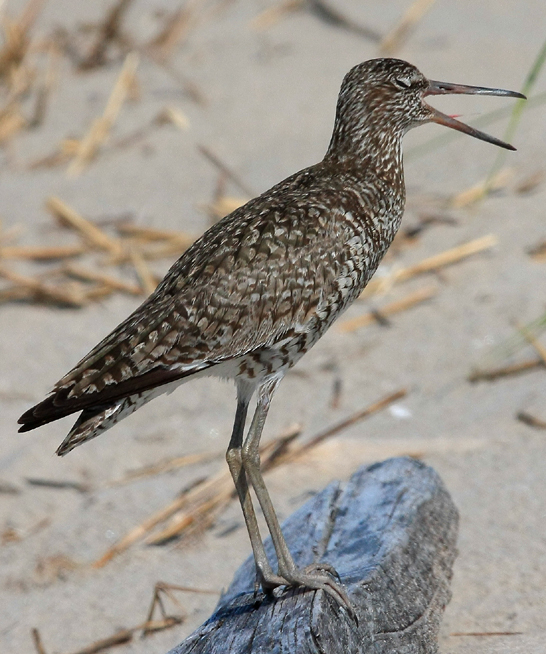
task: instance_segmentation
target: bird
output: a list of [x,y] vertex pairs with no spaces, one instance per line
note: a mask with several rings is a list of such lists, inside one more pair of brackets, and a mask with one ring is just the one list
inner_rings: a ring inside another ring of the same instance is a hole
[[[414,65],[395,58],[377,58],[355,65],[344,77],[339,94],[332,137],[323,160],[292,175],[217,222],[180,256],[154,291],[127,319],[112,331],[55,385],[51,393],[19,418],[22,433],[77,412],[80,416],[56,452],[61,456],[102,433],[156,397],[200,376],[213,376],[235,381],[237,400],[235,418],[226,458],[238,495],[254,555],[257,585],[267,593],[280,586],[299,586],[325,592],[350,612],[351,601],[335,568],[322,562],[298,569],[286,543],[260,468],[259,442],[274,393],[285,375],[363,291],[393,240],[401,223],[405,202],[402,139],[411,128],[435,122],[511,151],[516,148],[433,108],[424,99],[431,95],[470,94],[526,98],[522,94],[508,90],[447,83],[427,79]],[[278,566],[275,571],[266,555],[249,488],[253,487],[276,552]],[[245,437],[247,414],[253,395],[257,403]]]

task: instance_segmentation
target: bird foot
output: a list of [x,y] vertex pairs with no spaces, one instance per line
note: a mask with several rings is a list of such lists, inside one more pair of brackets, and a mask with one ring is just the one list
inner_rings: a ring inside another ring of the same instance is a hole
[[279,570],[279,574],[268,574],[261,571],[260,580],[262,587],[266,593],[271,592],[272,589],[281,585],[292,587],[300,586],[306,588],[318,590],[322,590],[328,594],[341,606],[346,609],[350,616],[356,620],[356,616],[351,602],[344,587],[340,582],[340,578],[334,567],[326,563],[313,563],[304,569],[292,568]]

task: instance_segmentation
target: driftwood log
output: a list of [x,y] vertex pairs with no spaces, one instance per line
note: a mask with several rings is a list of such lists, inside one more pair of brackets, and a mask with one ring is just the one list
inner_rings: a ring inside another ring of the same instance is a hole
[[[286,520],[283,531],[297,564],[303,567],[315,561],[328,562],[336,568],[353,604],[357,621],[322,591],[299,589],[277,589],[274,597],[254,592],[255,573],[252,557],[242,565],[214,613],[204,624],[168,654],[255,654],[259,653],[310,654],[431,654],[438,651],[438,631],[443,611],[450,598],[449,586],[456,549],[458,513],[440,478],[430,467],[409,458],[395,458],[357,470],[344,488],[337,481],[329,485]],[[266,540],[266,549],[271,561],[276,562],[271,542]]]

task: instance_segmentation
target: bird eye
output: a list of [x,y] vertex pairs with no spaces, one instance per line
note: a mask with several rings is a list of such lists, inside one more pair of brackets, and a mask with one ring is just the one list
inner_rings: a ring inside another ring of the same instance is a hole
[[396,78],[393,80],[395,85],[399,88],[405,89],[409,89],[411,86],[411,81],[409,78],[405,78],[401,77],[403,78]]

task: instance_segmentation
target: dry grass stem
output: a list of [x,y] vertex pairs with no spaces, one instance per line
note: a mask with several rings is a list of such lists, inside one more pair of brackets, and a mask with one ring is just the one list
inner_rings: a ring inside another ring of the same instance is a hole
[[112,290],[116,290],[133,295],[141,295],[143,291],[141,287],[104,273],[88,269],[82,266],[75,264],[66,264],[62,269],[67,275],[87,281],[99,282],[104,286]]
[[194,242],[195,237],[184,232],[165,230],[140,226],[129,223],[120,223],[116,229],[121,236],[131,237],[145,242],[156,241],[178,242],[187,248]]
[[[131,545],[145,537],[155,527],[169,518],[182,508],[187,503],[194,501],[198,502],[202,497],[206,498],[210,495],[214,496],[219,494],[222,495],[228,487],[227,483],[231,478],[228,472],[224,472],[200,483],[196,486],[190,489],[151,516],[142,523],[130,531],[117,543],[112,547],[97,561],[92,566],[98,568],[102,567],[117,555],[128,549]],[[232,482],[230,489],[234,491]]]
[[203,4],[203,0],[188,0],[185,4],[168,17],[164,26],[148,45],[148,49],[152,51],[156,60],[160,62],[165,62],[172,54],[175,48],[185,41],[185,40],[198,21],[197,14],[198,7]]
[[143,467],[129,472],[122,478],[111,482],[108,486],[117,486],[122,485],[148,477],[153,476],[191,465],[208,462],[223,456],[223,453],[200,453],[176,457],[159,462],[155,464]]
[[93,246],[106,251],[115,257],[119,257],[123,250],[122,244],[116,239],[111,238],[102,230],[90,221],[86,219],[73,209],[57,197],[51,195],[46,202],[46,207],[62,224],[75,230],[84,238],[86,242]]
[[213,203],[206,205],[206,210],[213,219],[218,220],[224,217],[245,204],[249,198],[227,196],[223,196],[216,199]]
[[81,255],[87,250],[83,245],[69,245],[67,246],[12,246],[0,247],[0,259],[13,259],[34,260],[39,261],[69,258]]
[[385,36],[379,46],[381,55],[392,55],[395,51],[400,49],[411,33],[426,14],[431,8],[436,0],[414,0],[400,20]]
[[450,205],[455,208],[462,208],[467,207],[483,199],[492,192],[496,192],[505,189],[513,178],[514,174],[513,169],[505,168],[495,174],[489,179],[483,181],[459,193],[450,200]]
[[377,31],[373,29],[355,22],[340,12],[333,6],[321,0],[308,0],[309,7],[313,14],[327,23],[336,27],[342,28],[370,40],[374,42],[380,42],[382,37]]
[[87,493],[91,490],[88,485],[73,481],[61,480],[55,480],[39,478],[32,478],[28,477],[24,480],[30,485],[46,488],[63,490],[66,489],[75,490],[81,493]]
[[483,237],[476,239],[423,260],[415,265],[397,270],[386,276],[381,278],[377,277],[370,282],[364,290],[360,297],[363,298],[378,293],[384,292],[389,289],[396,283],[410,279],[418,275],[437,271],[442,268],[449,266],[477,253],[487,250],[495,246],[498,242],[498,238],[494,235],[488,235]]
[[264,10],[251,20],[250,24],[252,28],[259,31],[270,28],[282,19],[288,14],[300,9],[304,7],[306,0],[283,0],[275,5]]
[[[223,470],[215,475],[198,483],[129,532],[92,565],[96,568],[101,567],[144,537],[146,544],[160,544],[186,533],[200,531],[211,524],[219,513],[236,495],[232,479],[228,470]],[[386,397],[317,435],[304,444],[298,444],[297,439],[302,431],[301,426],[295,425],[279,436],[261,447],[260,451],[262,472],[266,472],[278,466],[292,461],[325,440],[337,434],[347,427],[369,416],[401,398],[407,393],[404,389]],[[149,536],[150,532],[168,519],[170,523],[158,532]]]
[[515,189],[516,193],[525,194],[533,192],[542,185],[546,178],[546,171],[542,170],[538,170],[533,173],[522,180],[516,185]]
[[199,145],[198,149],[214,166],[237,186],[238,186],[241,191],[250,197],[255,197],[256,194],[237,174],[214,153],[210,149],[203,145]]
[[158,281],[146,262],[140,251],[133,246],[130,250],[130,258],[141,284],[143,290],[146,295],[150,295],[157,287]]
[[167,106],[159,113],[155,120],[159,124],[169,123],[184,131],[190,128],[190,122],[187,116],[178,108],[171,106]]
[[496,368],[486,369],[480,369],[472,371],[468,378],[469,382],[486,381],[493,381],[499,378],[515,375],[532,370],[538,367],[544,367],[544,362],[540,359],[533,359]]
[[26,121],[20,112],[20,106],[17,104],[0,112],[0,145],[6,143],[22,129],[26,126]]
[[83,288],[74,282],[56,286],[47,285],[40,280],[19,274],[4,267],[0,266],[0,276],[14,284],[14,287],[5,289],[0,291],[0,303],[12,300],[31,300],[39,302],[47,302],[63,306],[82,307],[86,302],[85,293]]
[[437,292],[437,287],[433,286],[428,286],[414,292],[399,300],[390,303],[377,310],[371,311],[363,315],[347,320],[341,322],[337,328],[339,332],[351,332],[375,322],[386,322],[386,317],[403,311],[428,300],[435,296]]
[[520,421],[529,426],[542,430],[546,430],[546,421],[540,419],[524,411],[522,411],[517,414],[516,418]]
[[[165,629],[174,624],[180,624],[184,619],[184,615],[175,616],[167,614],[162,598],[162,594],[166,595],[170,600],[178,606],[180,605],[172,591],[181,592],[186,592],[219,595],[219,592],[210,590],[171,584],[163,582],[157,582],[154,588],[154,593],[146,621],[143,626],[143,636],[156,631]],[[154,616],[157,608],[160,611],[161,619],[155,621]]]
[[28,122],[28,127],[34,129],[40,126],[44,121],[50,96],[55,85],[59,55],[58,48],[53,44],[49,44],[48,51],[46,69],[42,80],[38,86],[36,92],[36,97],[32,116]]
[[464,636],[473,637],[498,636],[522,635],[524,632],[499,631],[497,632],[456,632],[448,634],[454,637],[466,637]]
[[339,433],[350,426],[378,412],[407,395],[407,389],[402,389],[385,397],[366,408],[356,412],[346,419],[339,422],[316,435],[305,443],[296,445],[292,451],[288,451],[286,455],[279,463],[290,462],[303,455],[327,439]]
[[34,646],[37,654],[46,654],[46,651],[41,639],[41,636],[38,629],[34,628],[30,631],[32,636]]
[[546,241],[544,241],[533,247],[528,250],[528,254],[535,259],[539,261],[546,261]]
[[34,25],[43,4],[43,0],[30,0],[23,11],[18,20],[12,20],[4,16],[0,16],[4,33],[4,42],[0,51],[0,78],[9,76],[11,71],[19,67],[27,53],[30,45],[30,31]]
[[518,329],[526,341],[533,346],[543,363],[546,365],[546,348],[531,331],[521,324]]
[[96,654],[112,647],[128,643],[132,640],[135,629],[124,629],[119,631],[115,634],[109,637],[95,641],[89,645],[70,654]]
[[107,50],[111,43],[120,37],[122,22],[126,12],[131,4],[132,0],[118,0],[109,11],[104,20],[98,29],[98,35],[96,41],[91,48],[89,54],[80,62],[78,66],[80,70],[88,70],[105,65]]
[[[131,642],[136,632],[141,631],[143,636],[167,629],[180,624],[184,621],[186,615],[167,615],[161,594],[166,595],[171,601],[180,606],[172,591],[219,595],[219,591],[189,587],[158,582],[155,586],[151,605],[145,622],[133,627],[120,630],[111,636],[103,639],[96,640],[87,646],[71,654],[96,654],[113,647]],[[31,633],[37,654],[46,654],[38,630],[34,628]],[[161,619],[153,619],[157,608],[160,613]]]
[[85,137],[80,141],[77,152],[68,169],[68,174],[74,176],[80,174],[95,156],[101,146],[107,138],[132,87],[139,61],[138,53],[132,52],[127,55],[120,73],[112,91],[102,116],[94,121]]

